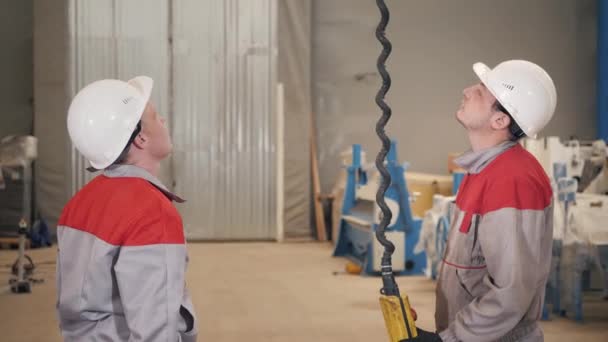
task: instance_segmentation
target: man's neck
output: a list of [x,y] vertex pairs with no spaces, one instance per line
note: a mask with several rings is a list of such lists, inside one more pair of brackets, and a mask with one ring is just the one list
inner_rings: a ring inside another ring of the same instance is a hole
[[476,152],[482,150],[494,147],[499,145],[509,140],[507,136],[503,134],[496,134],[497,132],[488,133],[478,132],[468,132],[469,140],[472,150]]
[[138,160],[131,163],[130,162],[131,165],[139,167],[149,172],[153,176],[158,178],[158,176],[160,168],[160,162],[156,161],[150,161]]

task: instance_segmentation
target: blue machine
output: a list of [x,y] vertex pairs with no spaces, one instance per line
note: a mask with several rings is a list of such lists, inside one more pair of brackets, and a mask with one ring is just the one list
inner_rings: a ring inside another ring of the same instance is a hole
[[[375,233],[378,227],[380,211],[375,203],[377,185],[369,184],[366,173],[361,164],[361,145],[354,144],[352,151],[352,163],[347,170],[348,174],[344,197],[338,237],[333,256],[340,256],[348,258],[362,267],[362,274],[373,275],[380,275],[380,261],[383,249],[375,237]],[[396,142],[392,140],[387,159],[387,168],[391,177],[391,184],[385,193],[385,199],[394,216],[386,229],[386,237],[395,245],[395,251],[393,255],[393,270],[395,275],[422,275],[426,266],[426,256],[424,252],[413,254],[414,248],[419,239],[422,219],[412,217],[409,195],[404,175],[405,168],[397,162]]]

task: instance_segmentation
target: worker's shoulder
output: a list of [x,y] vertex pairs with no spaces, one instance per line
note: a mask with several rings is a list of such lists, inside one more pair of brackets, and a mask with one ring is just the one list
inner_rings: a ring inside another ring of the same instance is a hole
[[491,167],[485,175],[485,187],[487,196],[485,196],[484,209],[486,212],[508,207],[526,210],[524,209],[538,210],[543,209],[550,205],[552,198],[552,189],[549,179],[541,165],[534,156],[517,144],[516,146],[505,152],[501,158],[497,158]]
[[157,188],[145,179],[134,177],[108,177],[103,175],[99,175],[77,192],[70,202],[75,203],[94,201],[105,206],[122,207],[128,207],[131,211],[138,208],[143,209],[164,204],[170,204],[170,200]]
[[64,208],[58,225],[88,232],[112,244],[119,245],[140,245],[147,244],[183,242],[183,230],[181,217],[169,199],[157,188],[146,180],[139,178],[112,178],[101,175],[95,178],[76,193]]
[[118,208],[132,208],[141,205],[139,199],[145,198],[146,188],[136,179],[129,180],[117,178],[111,178],[101,175],[94,178],[77,191],[67,202],[63,209],[64,216],[70,213],[69,212],[86,208],[90,210],[95,210],[99,209],[110,210]]
[[542,166],[534,156],[518,144],[517,144],[495,159],[495,161],[488,166],[487,178],[509,183],[516,182],[533,182],[540,183],[544,185],[550,186],[549,180]]

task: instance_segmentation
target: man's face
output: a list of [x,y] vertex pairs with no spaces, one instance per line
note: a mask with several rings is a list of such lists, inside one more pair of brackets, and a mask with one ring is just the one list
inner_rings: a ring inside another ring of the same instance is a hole
[[460,107],[456,113],[457,121],[462,124],[467,131],[483,131],[491,129],[491,122],[492,116],[495,112],[493,107],[496,99],[490,91],[482,83],[478,83],[463,90],[463,99]]
[[141,123],[142,121],[142,135],[148,140],[146,143],[146,148],[151,156],[159,160],[166,158],[172,152],[172,144],[168,129],[165,119],[159,115],[154,106],[149,102],[146,107],[142,116]]

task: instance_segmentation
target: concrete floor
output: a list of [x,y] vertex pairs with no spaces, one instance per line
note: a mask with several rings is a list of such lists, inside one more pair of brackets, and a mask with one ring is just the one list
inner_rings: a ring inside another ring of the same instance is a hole
[[[328,244],[307,243],[275,244],[271,243],[189,244],[191,262],[187,280],[199,317],[199,341],[230,342],[247,340],[264,342],[283,341],[298,342],[387,341],[383,319],[377,301],[380,280],[343,274],[344,260],[330,257],[331,248]],[[28,251],[38,265],[36,277],[44,278],[44,283],[35,285],[32,294],[18,295],[7,293],[0,294],[0,341],[7,342],[43,341],[48,342],[61,341],[54,310],[55,297],[54,278],[54,248]],[[565,318],[542,323],[547,341],[608,341],[608,302],[588,297],[585,307],[586,323],[581,325]],[[418,325],[425,329],[433,329],[434,283],[421,277],[403,277],[398,280],[401,289],[407,293],[419,316]],[[16,255],[15,251],[0,250],[0,265],[11,263]],[[7,283],[10,270],[4,266],[0,271],[0,287]]]

